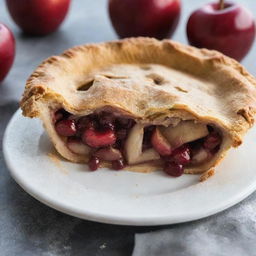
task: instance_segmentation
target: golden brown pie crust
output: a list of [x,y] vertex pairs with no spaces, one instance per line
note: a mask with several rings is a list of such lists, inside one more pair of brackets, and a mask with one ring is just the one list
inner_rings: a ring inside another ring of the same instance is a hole
[[[122,114],[127,115],[139,122],[160,124],[164,123],[167,117],[178,117],[185,120],[194,119],[200,122],[213,125],[222,132],[223,142],[220,150],[210,162],[195,168],[186,169],[185,173],[201,173],[217,165],[220,160],[231,146],[236,147],[240,145],[244,134],[253,125],[256,108],[256,80],[236,61],[218,52],[205,49],[199,49],[168,40],[159,41],[151,38],[131,38],[123,40],[79,46],[69,49],[59,56],[53,56],[44,61],[33,73],[27,81],[25,90],[20,104],[25,116],[41,118],[48,133],[59,153],[68,160],[75,162],[87,162],[84,157],[74,154],[65,147],[65,140],[57,135],[52,122],[51,113],[54,109],[63,108],[74,115],[86,115],[104,107],[109,107]],[[91,86],[86,90],[77,90],[89,82],[91,82]]]

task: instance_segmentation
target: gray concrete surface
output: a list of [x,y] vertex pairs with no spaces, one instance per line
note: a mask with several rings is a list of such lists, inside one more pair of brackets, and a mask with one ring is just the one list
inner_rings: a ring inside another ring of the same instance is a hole
[[[241,203],[217,215],[201,220],[184,224],[153,227],[130,227],[101,224],[82,220],[60,213],[42,204],[30,196],[17,185],[10,176],[4,162],[2,151],[2,138],[4,130],[10,117],[18,107],[18,101],[24,88],[25,80],[32,71],[42,60],[51,55],[60,53],[65,49],[72,46],[89,42],[97,42],[115,39],[117,38],[112,28],[107,15],[106,0],[73,0],[72,7],[66,20],[58,32],[42,38],[33,38],[23,35],[14,24],[10,18],[5,7],[4,0],[0,0],[0,21],[6,23],[14,32],[17,43],[17,53],[14,65],[8,77],[0,87],[0,256],[7,256],[38,256],[68,255],[105,256],[125,255],[144,256],[156,255],[161,256],[169,255],[176,256],[224,255],[247,256],[256,255],[256,197],[255,193]],[[185,25],[189,12],[209,0],[183,0],[183,7],[182,18],[173,39],[186,43]],[[249,71],[255,75],[256,46],[255,45],[248,56],[244,59],[243,63]],[[255,1],[250,0],[239,1],[256,13]]]

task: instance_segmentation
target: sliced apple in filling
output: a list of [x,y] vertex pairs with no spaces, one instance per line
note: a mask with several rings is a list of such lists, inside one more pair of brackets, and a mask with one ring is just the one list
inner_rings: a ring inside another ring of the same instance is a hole
[[146,150],[142,152],[142,145],[144,133],[144,125],[140,124],[135,124],[128,134],[128,137],[125,144],[125,150],[127,162],[130,164],[136,164],[154,160],[156,160],[160,159],[160,156],[155,149],[151,148]]
[[94,154],[94,156],[95,156],[102,160],[107,161],[114,161],[122,158],[122,156],[121,152],[117,149],[110,147],[106,147],[108,148],[102,148],[97,150]]
[[53,116],[53,121],[57,134],[64,139],[69,150],[74,153],[89,158],[88,164],[91,170],[97,170],[101,161],[106,161],[111,162],[113,169],[118,170],[123,169],[126,164],[131,165],[155,161],[163,164],[163,170],[173,176],[181,175],[188,166],[198,166],[205,163],[210,160],[219,149],[222,142],[222,137],[216,128],[212,127],[208,130],[207,125],[191,120],[180,121],[177,125],[166,127],[158,125],[148,125],[136,123],[133,119],[125,117],[117,117],[110,113],[104,111],[99,113],[81,117],[76,117],[61,109],[57,111]]
[[193,121],[181,121],[178,125],[174,126],[164,127],[163,126],[159,128],[160,131],[169,142],[173,148],[179,147],[180,146],[184,144],[204,137],[208,135],[208,130],[206,125],[205,124],[197,123]]
[[194,153],[191,164],[193,165],[197,165],[202,164],[209,160],[212,156],[212,155],[207,149],[201,148],[196,152]]
[[77,138],[69,137],[71,138],[68,138],[67,142],[67,146],[70,150],[71,151],[76,154],[83,155],[88,155],[91,149],[90,148],[90,147],[84,144],[83,144],[81,140]]

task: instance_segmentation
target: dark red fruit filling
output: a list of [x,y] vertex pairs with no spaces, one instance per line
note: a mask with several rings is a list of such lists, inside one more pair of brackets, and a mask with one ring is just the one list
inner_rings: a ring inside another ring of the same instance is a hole
[[75,135],[77,131],[75,122],[74,120],[64,119],[59,121],[55,124],[55,128],[57,132],[59,135],[68,137],[69,136],[73,136]]
[[118,140],[122,140],[126,139],[127,134],[127,130],[122,128],[116,131],[116,136]]
[[86,144],[93,148],[103,147],[107,146],[112,145],[116,142],[116,137],[115,133],[112,129],[108,128],[108,129],[102,131],[100,130],[96,130],[94,127],[85,129],[83,133],[82,134],[82,141]]
[[117,118],[116,123],[116,124],[119,129],[122,128],[129,129],[135,124],[134,120],[126,118]]
[[222,140],[220,135],[216,132],[215,133],[214,131],[210,133],[205,139],[203,145],[206,149],[213,150],[218,146],[220,145]]
[[[53,119],[56,132],[61,136],[67,137],[67,145],[71,152],[83,155],[89,153],[89,160],[88,165],[91,170],[97,170],[101,161],[106,161],[111,162],[113,170],[122,170],[125,166],[126,159],[125,150],[125,144],[128,136],[132,128],[135,124],[135,121],[129,118],[125,118],[117,117],[111,113],[105,111],[95,114],[91,114],[83,117],[75,116],[62,109],[54,112]],[[209,160],[220,148],[222,141],[221,135],[211,126],[207,126],[206,131],[207,136],[190,142],[185,143],[174,149],[172,145],[164,136],[160,128],[154,125],[148,125],[144,129],[142,148],[142,152],[153,149],[160,155],[163,162],[163,170],[169,175],[177,177],[184,173],[184,166],[201,164]]]
[[112,161],[112,169],[116,170],[120,170],[124,168],[125,167],[124,160],[123,159],[119,159],[119,160]]
[[152,126],[148,126],[144,128],[144,132],[143,141],[142,150],[145,151],[147,149],[152,148],[152,145],[151,140],[152,134],[155,128],[155,126],[151,125]]
[[55,124],[55,131],[61,136],[68,137],[67,144],[68,148],[74,153],[83,153],[88,150],[81,145],[89,146],[91,149],[90,158],[88,163],[90,170],[96,170],[99,166],[100,161],[109,161],[112,163],[113,169],[118,170],[123,169],[125,165],[124,162],[123,149],[125,141],[130,130],[135,123],[132,119],[115,117],[113,114],[104,111],[98,114],[92,114],[81,117],[75,116],[62,109],[60,109],[53,114],[53,121]]
[[88,167],[89,165],[90,170],[94,171],[98,169],[100,164],[100,160],[99,158],[95,156],[91,156],[90,160],[89,158]]
[[177,163],[173,161],[171,162],[166,162],[164,166],[164,169],[165,173],[166,173],[171,176],[175,177],[179,177],[180,176],[184,173],[184,169],[182,164]]
[[115,125],[114,123],[115,119],[113,115],[111,113],[103,112],[98,120],[100,125],[103,129],[109,129],[113,130],[115,129]]
[[92,117],[88,116],[84,116],[86,117],[83,117],[77,120],[76,125],[77,123],[77,128],[80,133],[84,131],[86,129],[95,127],[95,122]]
[[176,149],[172,152],[171,157],[175,162],[182,165],[186,165],[190,163],[191,158],[191,154],[189,145],[187,144],[186,144]]

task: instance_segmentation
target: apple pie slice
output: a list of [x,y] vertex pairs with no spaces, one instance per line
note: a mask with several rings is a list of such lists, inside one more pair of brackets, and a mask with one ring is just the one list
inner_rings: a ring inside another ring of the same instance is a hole
[[90,169],[95,170],[101,165],[117,170],[125,168],[132,170],[144,170],[163,169],[168,175],[179,176],[183,173],[202,173],[217,165],[229,148],[239,146],[245,133],[252,125],[254,121],[256,94],[256,81],[240,64],[218,52],[190,47],[168,40],[160,41],[148,38],[133,38],[118,41],[80,46],[68,50],[59,56],[54,56],[46,60],[36,69],[27,82],[21,105],[24,115],[30,117],[40,117],[57,151],[65,158],[73,162],[88,163]]

